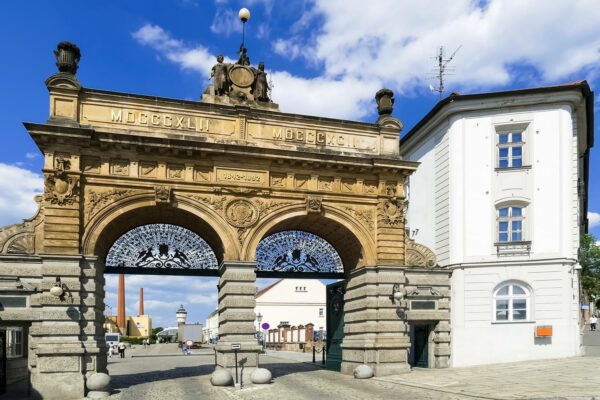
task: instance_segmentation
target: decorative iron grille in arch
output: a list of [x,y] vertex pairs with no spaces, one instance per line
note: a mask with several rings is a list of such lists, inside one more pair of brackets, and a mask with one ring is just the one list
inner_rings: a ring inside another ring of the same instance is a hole
[[124,269],[131,270],[132,273],[146,273],[162,269],[172,271],[215,271],[219,268],[215,254],[207,242],[195,233],[183,227],[169,224],[150,224],[137,227],[129,231],[117,239],[111,247],[106,258],[106,271]]
[[280,273],[304,273],[323,274],[339,276],[343,274],[344,270],[342,260],[333,246],[325,240],[318,236],[308,232],[295,230],[277,232],[265,238],[258,244],[256,252],[257,272],[264,276]]

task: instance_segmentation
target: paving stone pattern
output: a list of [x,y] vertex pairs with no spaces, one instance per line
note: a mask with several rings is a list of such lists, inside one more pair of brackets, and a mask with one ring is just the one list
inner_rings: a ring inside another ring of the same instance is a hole
[[323,369],[310,363],[313,354],[269,351],[260,357],[260,365],[273,372],[274,382],[269,385],[249,385],[243,388],[216,388],[211,386],[209,379],[214,367],[214,355],[211,349],[194,350],[193,356],[183,356],[175,345],[161,345],[145,349],[130,349],[127,359],[109,358],[109,367],[115,392],[111,399],[218,399],[252,400],[277,399],[346,399],[350,400],[403,399],[449,400],[476,399],[565,399],[574,400],[593,399],[600,400],[600,375],[597,368],[600,358],[588,357],[523,362],[476,367],[443,369],[414,369],[411,373],[367,380],[357,380],[352,377]]

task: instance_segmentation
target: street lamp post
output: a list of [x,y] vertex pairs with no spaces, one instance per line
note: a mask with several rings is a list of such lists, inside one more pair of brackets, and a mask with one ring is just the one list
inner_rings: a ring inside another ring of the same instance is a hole
[[258,333],[259,343],[260,343],[263,348],[264,346],[264,339],[262,333],[261,327],[261,323],[263,318],[262,314],[259,312],[257,316],[258,328]]

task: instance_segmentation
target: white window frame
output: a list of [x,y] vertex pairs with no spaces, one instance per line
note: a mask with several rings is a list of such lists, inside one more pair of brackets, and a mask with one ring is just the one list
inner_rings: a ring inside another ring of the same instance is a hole
[[[519,282],[511,281],[505,281],[496,287],[493,293],[493,316],[492,321],[495,323],[512,323],[531,322],[532,318],[532,301],[531,290],[525,285]],[[525,319],[514,319],[513,312],[515,310],[514,305],[515,300],[525,300]],[[498,301],[507,301],[508,308],[506,309],[507,315],[507,319],[498,319]],[[514,294],[514,287],[516,286],[523,290],[526,294]],[[508,287],[508,295],[500,295],[498,294],[504,287]]]
[[[496,242],[500,244],[519,243],[527,241],[526,238],[526,228],[527,206],[521,203],[503,203],[496,206]],[[520,222],[520,240],[513,240],[513,222]],[[501,222],[507,222],[507,231],[501,231],[500,228]],[[507,240],[503,242],[500,238],[500,233],[506,232],[507,236]],[[508,212],[507,216],[501,216],[501,210],[508,209]],[[520,209],[520,215],[514,215],[514,209]]]
[[[526,168],[530,168],[528,153],[528,148],[530,144],[529,126],[529,122],[525,122],[521,123],[514,123],[498,125],[495,126],[495,164],[497,170],[509,170]],[[508,148],[508,153],[506,158],[508,162],[506,166],[501,166],[500,148]],[[520,157],[513,155],[513,148],[521,148],[521,154],[520,156],[521,162],[521,166],[514,166],[514,161]],[[509,140],[505,143],[501,143],[500,137],[504,134],[509,134]],[[513,141],[513,134],[517,133],[521,133],[521,141]]]
[[6,354],[8,359],[20,358],[24,357],[24,329],[21,327],[5,327],[6,335]]

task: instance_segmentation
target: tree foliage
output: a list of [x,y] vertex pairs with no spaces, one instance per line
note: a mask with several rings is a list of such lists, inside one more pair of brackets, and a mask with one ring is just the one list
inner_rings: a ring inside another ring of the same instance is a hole
[[600,300],[600,246],[596,245],[596,241],[593,235],[586,234],[581,237],[579,253],[579,262],[582,268],[581,273],[581,283],[584,294],[589,300]]

